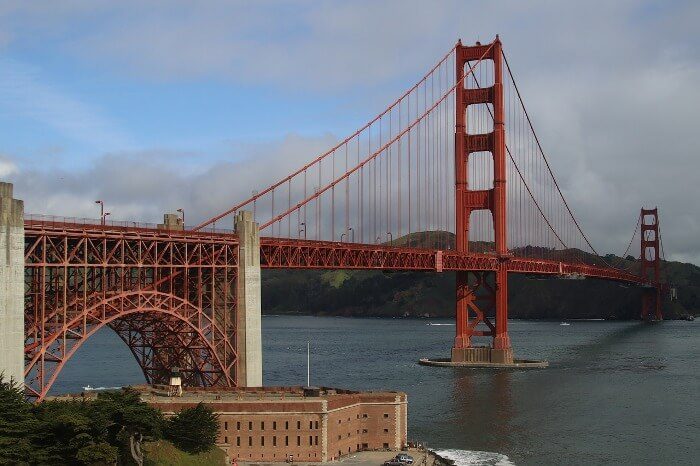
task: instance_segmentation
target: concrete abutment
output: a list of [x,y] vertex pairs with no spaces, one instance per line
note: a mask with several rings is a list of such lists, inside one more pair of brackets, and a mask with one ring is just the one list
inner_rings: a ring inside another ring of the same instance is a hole
[[11,183],[0,182],[0,371],[3,375],[5,381],[13,380],[22,386],[24,381],[24,221],[24,205],[22,200],[13,199],[13,187]]
[[261,324],[261,279],[260,256],[260,240],[258,224],[254,220],[251,212],[242,211],[236,215],[234,222],[234,228],[239,238],[239,261],[238,265],[236,322],[237,322],[236,349],[238,355],[237,378],[240,387],[262,387],[262,347]]

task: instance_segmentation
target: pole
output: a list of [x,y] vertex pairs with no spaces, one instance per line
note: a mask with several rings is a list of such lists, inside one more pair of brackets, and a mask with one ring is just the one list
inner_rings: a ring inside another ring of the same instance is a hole
[[310,343],[311,342],[307,341],[307,387],[310,387]]

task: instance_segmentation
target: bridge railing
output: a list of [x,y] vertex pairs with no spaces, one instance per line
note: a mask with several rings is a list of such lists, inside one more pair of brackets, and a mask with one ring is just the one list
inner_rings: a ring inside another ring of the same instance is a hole
[[[115,228],[133,230],[169,230],[162,224],[143,222],[105,219],[104,221],[100,219],[37,214],[25,214],[25,224],[56,227],[60,226],[87,227],[98,229],[111,229]],[[209,227],[199,230],[199,233],[234,234],[235,230]],[[190,226],[185,226],[183,231],[189,231],[194,227]]]

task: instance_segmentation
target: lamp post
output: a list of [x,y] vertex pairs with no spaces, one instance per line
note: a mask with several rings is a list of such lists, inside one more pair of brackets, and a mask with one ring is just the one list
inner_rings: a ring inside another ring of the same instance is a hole
[[[298,236],[300,239],[302,231],[304,234],[304,238],[306,241],[307,237],[306,230],[305,226],[306,226],[305,222],[301,222],[300,224],[299,222],[298,235]],[[304,226],[303,227],[303,228],[300,227]]]
[[185,228],[185,215],[184,210],[183,208],[179,208],[178,207],[177,212],[181,213],[182,222],[183,226],[183,231]]
[[348,233],[342,233],[340,236],[340,241],[342,244],[343,240],[343,237],[348,235],[346,234]]
[[106,217],[110,215],[110,212],[104,212],[102,215],[102,219],[101,224],[104,226],[106,223]]
[[387,232],[387,235],[389,239],[389,242],[390,246],[393,246],[393,234],[391,232]]
[[101,222],[105,221],[104,220],[104,202],[101,200],[96,200],[95,203],[100,205],[100,214]]
[[348,231],[351,232],[351,242],[353,243],[355,242],[354,237],[354,229],[352,227],[348,227]]

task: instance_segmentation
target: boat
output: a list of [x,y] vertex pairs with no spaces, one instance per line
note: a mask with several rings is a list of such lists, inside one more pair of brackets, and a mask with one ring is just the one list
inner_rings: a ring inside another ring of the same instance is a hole
[[567,326],[571,325],[567,322],[564,322],[560,323],[560,326]]
[[93,387],[88,384],[88,385],[83,387],[84,392],[85,391],[96,391],[113,390],[117,390],[121,388],[122,387]]
[[452,323],[434,323],[430,322],[425,325],[430,326],[453,326],[456,324]]

